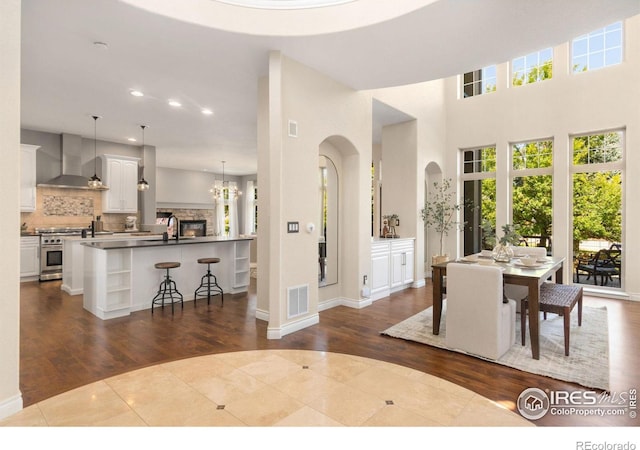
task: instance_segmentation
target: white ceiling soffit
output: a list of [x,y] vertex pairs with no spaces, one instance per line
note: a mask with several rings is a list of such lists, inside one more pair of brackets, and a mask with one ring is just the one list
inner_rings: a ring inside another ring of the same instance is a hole
[[[160,14],[220,30],[233,31],[258,38],[261,46],[282,51],[285,55],[322,72],[355,89],[370,89],[410,84],[446,77],[492,64],[503,62],[539,49],[559,44],[597,28],[640,12],[640,0],[408,0],[403,2],[384,0],[359,0],[331,7],[296,10],[268,10],[233,6],[213,0],[181,0],[178,8],[172,0],[122,0]],[[246,44],[253,46],[257,42],[249,39]]]
[[[355,0],[341,5],[293,10],[268,10],[235,6],[210,0],[22,0],[22,28],[21,125],[28,129],[93,137],[93,114],[103,117],[97,131],[98,139],[129,144],[127,137],[140,137],[140,124],[146,124],[146,144],[157,148],[157,166],[193,170],[218,171],[219,161],[226,160],[229,175],[251,174],[257,171],[256,119],[258,79],[268,73],[268,53],[274,49],[354,89],[371,89],[408,84],[446,77],[510,59],[552,45],[558,44],[607,24],[640,13],[640,0],[450,0],[428,1]],[[215,26],[173,17],[188,13],[206,23],[214,6],[224,22]],[[169,98],[181,99],[182,108],[167,108]],[[144,98],[128,95],[132,89],[143,91]],[[201,108],[211,108],[213,115],[203,116]],[[96,46],[93,42],[105,42],[107,46]]]
[[269,36],[279,36],[286,37],[319,35],[340,32],[368,26],[386,21],[414,11],[438,0],[341,0],[179,0],[120,0],[126,3],[151,12],[194,24],[231,32],[264,37]]
[[376,99],[373,99],[372,106],[372,110],[373,120],[372,124],[373,136],[373,143],[378,144],[381,142],[382,132],[382,128],[385,126],[406,122],[411,120],[415,120],[415,118],[384,103]]

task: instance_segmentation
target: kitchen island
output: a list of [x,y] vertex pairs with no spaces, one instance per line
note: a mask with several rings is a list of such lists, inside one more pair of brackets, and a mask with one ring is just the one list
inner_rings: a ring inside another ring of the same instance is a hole
[[63,249],[63,264],[61,289],[71,295],[78,295],[83,294],[84,284],[84,253],[85,249],[83,243],[87,243],[111,241],[148,240],[161,239],[163,235],[157,235],[146,232],[138,233],[126,233],[98,234],[94,237],[83,238],[79,236],[73,236],[63,237],[62,241]]
[[171,276],[186,301],[193,300],[195,291],[207,269],[206,265],[198,264],[198,258],[213,257],[220,258],[220,263],[212,265],[211,270],[225,294],[247,292],[249,283],[250,238],[197,237],[165,241],[159,238],[116,240],[100,240],[89,242],[80,242],[84,250],[83,304],[86,309],[103,320],[128,315],[132,312],[151,308],[151,303],[165,274],[164,270],[155,269],[154,265],[159,262],[179,262],[182,266],[171,270]]

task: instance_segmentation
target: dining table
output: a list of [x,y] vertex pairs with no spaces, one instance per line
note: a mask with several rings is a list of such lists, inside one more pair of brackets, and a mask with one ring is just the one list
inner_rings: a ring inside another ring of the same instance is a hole
[[[566,259],[562,257],[546,257],[533,266],[526,266],[516,257],[507,262],[501,262],[493,261],[492,257],[479,254],[474,254],[455,260],[457,262],[472,264],[481,264],[494,265],[502,268],[504,283],[524,286],[528,287],[528,319],[532,356],[535,360],[540,360],[539,333],[539,297],[541,284],[552,278],[557,283],[563,283],[563,265]],[[445,280],[446,274],[446,268],[449,263],[454,261],[448,261],[432,265],[433,289],[433,335],[439,335],[443,301],[446,292]]]

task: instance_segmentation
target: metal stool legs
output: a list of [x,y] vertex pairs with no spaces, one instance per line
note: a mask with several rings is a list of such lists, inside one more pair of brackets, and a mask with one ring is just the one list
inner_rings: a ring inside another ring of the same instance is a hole
[[160,283],[158,291],[152,302],[151,311],[153,315],[156,304],[160,304],[163,310],[165,303],[165,297],[171,303],[172,315],[174,312],[174,303],[180,301],[182,309],[184,306],[182,294],[177,289],[176,283],[171,278],[169,274],[170,267],[166,267],[166,272],[165,279]]
[[201,284],[196,290],[194,294],[194,308],[198,297],[207,297],[207,304],[209,304],[212,296],[221,295],[221,306],[223,305],[224,297],[222,288],[218,285],[216,276],[211,273],[210,266],[211,263],[207,263],[207,271],[205,275],[201,278]]

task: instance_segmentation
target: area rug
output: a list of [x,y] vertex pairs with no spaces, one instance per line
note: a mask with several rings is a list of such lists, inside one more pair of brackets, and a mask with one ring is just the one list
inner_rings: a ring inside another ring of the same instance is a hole
[[[540,318],[540,360],[533,360],[531,352],[529,335],[527,331],[527,342],[525,346],[521,346],[519,314],[516,319],[516,344],[498,360],[485,360],[528,372],[582,385],[586,387],[609,390],[609,361],[608,320],[606,307],[596,308],[583,306],[582,326],[577,326],[577,311],[573,310],[570,339],[570,356],[564,356],[564,342],[563,317],[548,313],[547,321]],[[466,352],[446,348],[445,344],[446,326],[446,303],[444,303],[440,331],[439,335],[432,335],[432,320],[433,316],[431,307],[385,330],[381,334],[429,345],[462,353]]]

